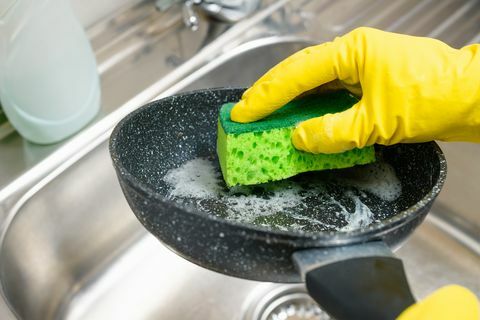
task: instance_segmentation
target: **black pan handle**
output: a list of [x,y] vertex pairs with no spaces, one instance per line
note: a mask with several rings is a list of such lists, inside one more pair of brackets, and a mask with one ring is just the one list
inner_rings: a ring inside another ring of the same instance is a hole
[[329,314],[338,320],[347,319],[380,319],[385,320],[394,319],[404,310],[415,302],[407,281],[402,261],[394,256],[389,248],[382,241],[377,241],[356,245],[328,248],[311,249],[298,251],[293,254],[293,260],[305,280],[307,289],[311,297]]

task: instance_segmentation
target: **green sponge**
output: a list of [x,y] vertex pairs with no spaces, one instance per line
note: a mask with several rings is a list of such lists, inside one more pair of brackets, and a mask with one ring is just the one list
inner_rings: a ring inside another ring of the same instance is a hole
[[262,120],[245,124],[234,122],[230,119],[230,113],[235,103],[227,103],[221,107],[218,124],[217,151],[223,176],[228,186],[241,185],[249,185],[284,179],[303,172],[309,171],[350,167],[359,164],[365,164],[375,161],[375,153],[373,147],[357,149],[337,154],[312,154],[295,149],[291,142],[291,136],[296,124],[307,119],[346,110],[359,100],[344,90],[320,96],[309,96],[292,101]]

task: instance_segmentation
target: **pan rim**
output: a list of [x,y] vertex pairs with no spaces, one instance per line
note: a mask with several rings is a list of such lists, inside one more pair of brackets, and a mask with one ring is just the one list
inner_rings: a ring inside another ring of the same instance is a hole
[[[141,193],[146,197],[153,199],[162,203],[171,205],[181,210],[186,214],[192,214],[204,219],[214,222],[221,223],[235,228],[239,228],[243,231],[247,230],[253,232],[256,238],[268,238],[277,237],[277,242],[281,239],[288,241],[295,239],[307,241],[320,241],[327,243],[331,242],[340,245],[363,241],[377,237],[411,221],[419,215],[423,208],[429,205],[439,194],[445,182],[447,173],[447,165],[445,156],[438,144],[434,141],[429,141],[413,144],[428,144],[432,145],[439,162],[439,176],[433,187],[417,202],[413,205],[378,223],[371,224],[366,227],[357,229],[350,231],[319,231],[315,232],[295,231],[290,231],[274,229],[268,229],[264,227],[228,220],[208,214],[196,209],[183,206],[168,199],[131,173],[125,167],[117,150],[118,142],[117,138],[123,127],[133,118],[138,114],[157,104],[161,101],[166,101],[192,94],[198,93],[203,94],[207,89],[200,89],[177,94],[150,102],[140,107],[123,118],[115,127],[109,139],[109,150],[117,174],[122,183],[128,183],[128,186]],[[246,90],[243,88],[209,88],[208,92],[215,92],[227,90]]]

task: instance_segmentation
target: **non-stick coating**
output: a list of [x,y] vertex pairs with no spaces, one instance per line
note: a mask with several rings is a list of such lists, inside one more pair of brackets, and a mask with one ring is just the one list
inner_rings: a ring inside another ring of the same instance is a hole
[[[387,208],[376,196],[367,196],[365,200],[370,205],[379,207],[374,211],[378,222],[367,227],[349,232],[326,231],[304,232],[273,230],[258,226],[227,221],[219,215],[206,214],[201,207],[186,206],[168,199],[169,186],[163,179],[170,169],[177,168],[188,161],[199,157],[215,159],[216,137],[216,126],[219,108],[223,103],[237,101],[244,89],[214,89],[193,92],[171,97],[150,103],[128,116],[115,128],[110,141],[110,151],[122,189],[133,211],[145,228],[178,254],[201,266],[230,275],[257,280],[281,282],[298,282],[300,278],[292,263],[291,255],[294,251],[307,248],[333,246],[381,239],[391,246],[397,246],[408,236],[427,214],[445,179],[446,165],[443,155],[435,143],[411,144],[388,147],[377,147],[380,156],[393,167],[402,185],[402,195]],[[318,205],[314,200],[303,204],[303,214],[313,213]],[[218,211],[222,204],[214,202],[206,205]],[[308,174],[302,178],[293,178],[293,184],[309,178]]]

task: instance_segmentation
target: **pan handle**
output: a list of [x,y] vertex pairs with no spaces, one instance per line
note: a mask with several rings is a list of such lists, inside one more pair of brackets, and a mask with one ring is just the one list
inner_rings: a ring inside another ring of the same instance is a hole
[[404,310],[415,302],[407,281],[402,261],[394,256],[386,244],[381,241],[377,241],[356,245],[328,248],[311,249],[298,251],[293,254],[293,259],[297,268],[301,273],[310,296],[329,314],[338,320],[345,319],[394,319]]

